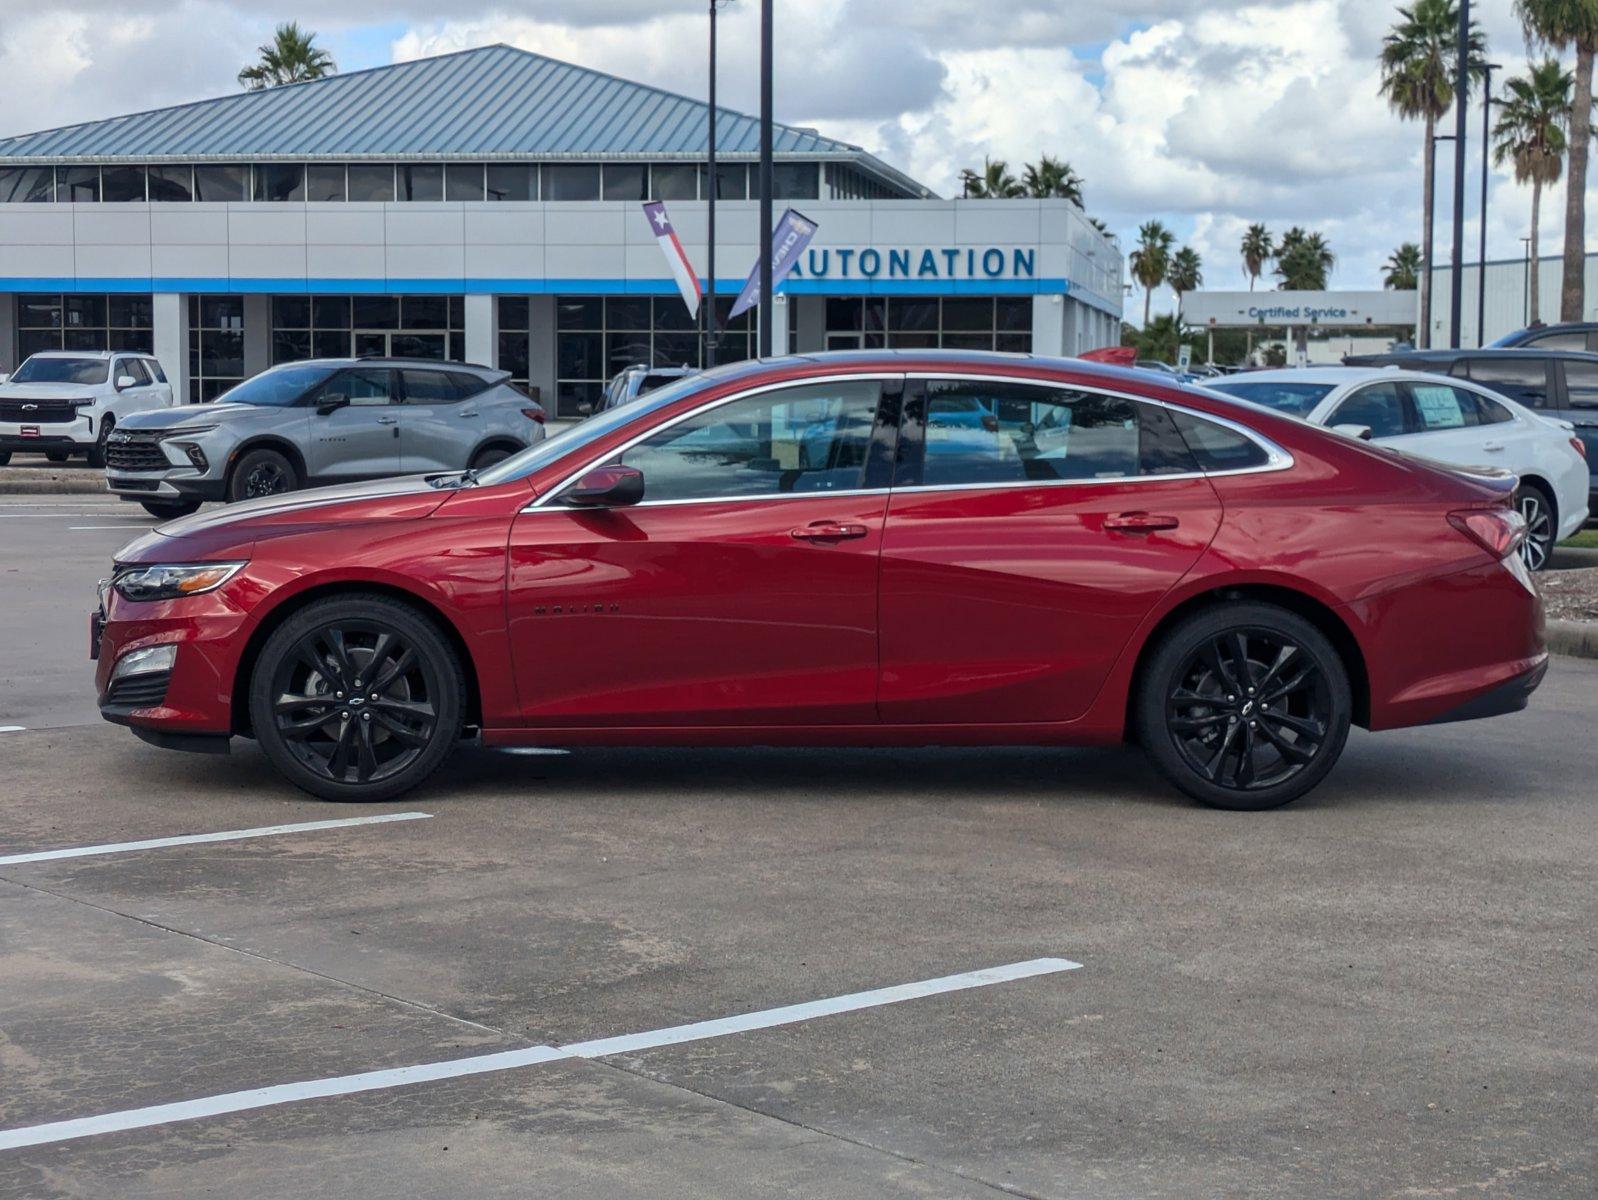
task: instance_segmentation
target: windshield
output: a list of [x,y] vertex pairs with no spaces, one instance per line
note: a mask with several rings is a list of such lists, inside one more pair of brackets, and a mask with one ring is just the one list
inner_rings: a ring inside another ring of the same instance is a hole
[[478,484],[492,485],[526,477],[568,454],[590,444],[617,429],[717,381],[720,371],[684,378],[650,393],[648,397],[623,406],[608,409],[484,470],[475,477]]
[[11,377],[11,382],[31,383],[104,384],[108,377],[109,362],[105,359],[33,356],[26,360]]
[[290,365],[272,368],[248,380],[218,397],[218,402],[236,403],[264,406],[288,406],[293,404],[312,388],[328,379],[335,371],[336,367],[316,365]]
[[1206,384],[1210,390],[1221,392],[1250,402],[1298,417],[1307,417],[1314,409],[1333,389],[1333,384],[1319,383],[1235,379]]

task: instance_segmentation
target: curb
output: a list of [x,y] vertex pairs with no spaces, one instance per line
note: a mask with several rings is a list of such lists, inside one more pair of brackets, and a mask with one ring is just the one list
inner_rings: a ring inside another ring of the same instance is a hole
[[39,478],[0,478],[0,495],[110,495],[102,478],[84,480],[72,478],[46,476]]
[[1551,620],[1546,623],[1546,642],[1549,653],[1581,658],[1598,659],[1598,622],[1563,620]]

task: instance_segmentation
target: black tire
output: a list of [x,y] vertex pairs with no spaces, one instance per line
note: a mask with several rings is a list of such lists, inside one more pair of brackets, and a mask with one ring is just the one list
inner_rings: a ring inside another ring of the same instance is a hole
[[0,466],[9,465],[12,456],[10,451],[0,451]]
[[254,734],[273,765],[296,786],[326,801],[380,803],[416,787],[438,768],[458,738],[466,705],[464,671],[448,639],[429,618],[403,602],[366,593],[316,601],[289,618],[270,635],[256,661],[249,684],[249,707]]
[[1520,549],[1522,560],[1531,572],[1541,572],[1547,568],[1557,538],[1558,520],[1556,503],[1548,490],[1539,483],[1527,481],[1516,492],[1515,505],[1527,522],[1527,536]]
[[158,518],[168,520],[190,515],[200,509],[200,502],[194,501],[166,502],[140,501],[141,505],[149,514]]
[[475,471],[483,470],[500,462],[511,456],[514,451],[501,447],[489,447],[478,452],[473,458],[470,464],[470,468]]
[[1258,811],[1282,806],[1310,791],[1332,770],[1345,745],[1352,714],[1352,695],[1344,665],[1330,641],[1308,620],[1272,604],[1237,601],[1204,609],[1180,621],[1163,635],[1145,663],[1137,688],[1133,713],[1136,735],[1156,767],[1180,790],[1209,806],[1240,811]]
[[87,454],[88,465],[92,468],[104,470],[106,463],[106,447],[109,434],[115,425],[114,418],[108,416],[102,422],[94,447],[89,450]]
[[246,452],[234,465],[228,477],[227,500],[233,502],[286,493],[297,490],[302,484],[294,464],[283,454],[270,448],[260,448]]
[[46,451],[45,456],[48,462],[58,464],[62,464],[68,462],[71,456],[69,451]]

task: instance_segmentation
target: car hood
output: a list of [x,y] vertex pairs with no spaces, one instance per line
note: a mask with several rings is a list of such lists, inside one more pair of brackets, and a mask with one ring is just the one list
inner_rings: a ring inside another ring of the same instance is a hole
[[124,429],[178,429],[203,425],[211,426],[251,414],[259,414],[266,410],[263,406],[225,403],[208,403],[144,411],[130,414],[118,424]]
[[0,383],[0,399],[15,400],[60,400],[92,396],[97,388],[105,385],[61,383]]
[[201,561],[234,555],[247,556],[250,547],[260,539],[336,523],[341,525],[412,520],[427,516],[454,493],[431,486],[428,480],[437,476],[415,475],[307,490],[216,507],[162,525],[123,548],[116,556],[116,562]]

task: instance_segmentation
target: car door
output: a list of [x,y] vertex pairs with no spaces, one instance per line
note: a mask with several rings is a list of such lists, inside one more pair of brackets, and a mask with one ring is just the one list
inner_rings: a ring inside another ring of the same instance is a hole
[[1598,495],[1598,361],[1569,358],[1560,363],[1562,370],[1562,406],[1550,414],[1571,422],[1575,427],[1576,434],[1586,446],[1591,492]]
[[388,368],[362,367],[342,370],[329,379],[314,396],[306,455],[308,469],[315,483],[399,475],[401,462],[395,372]]
[[1131,398],[1049,384],[933,377],[908,384],[896,475],[882,541],[880,720],[892,724],[1003,724],[1068,721],[1086,711],[1134,632],[1156,603],[1196,562],[1219,528],[1222,507],[1214,489],[1198,469],[1166,408]]
[[640,469],[646,483],[642,502],[626,508],[569,508],[559,488],[516,517],[510,537],[507,600],[513,659],[526,722],[535,726],[711,726],[871,724],[875,718],[877,675],[877,562],[887,501],[887,459],[880,442],[895,426],[878,408],[896,404],[897,392],[880,377],[858,377],[771,387],[716,403],[656,430],[606,460]]
[[[108,408],[118,421],[133,413],[161,406],[161,399],[153,378],[141,360],[131,357],[113,359],[110,383],[115,390]],[[117,381],[127,379],[132,381],[128,387],[116,388]]]
[[405,368],[399,371],[403,394],[397,413],[399,417],[401,468],[404,473],[462,470],[469,465],[471,455],[481,438],[485,425],[479,406],[467,397],[468,389],[457,384],[458,376],[441,370]]
[[1438,460],[1465,466],[1503,466],[1509,445],[1501,430],[1496,434],[1481,425],[1480,412],[1474,394],[1445,381],[1409,380],[1403,386],[1410,397],[1416,432],[1401,447]]

